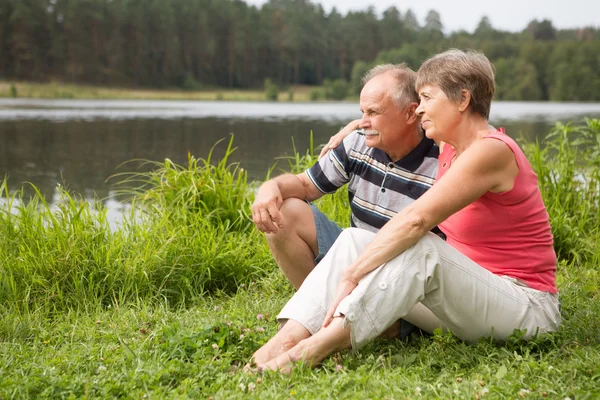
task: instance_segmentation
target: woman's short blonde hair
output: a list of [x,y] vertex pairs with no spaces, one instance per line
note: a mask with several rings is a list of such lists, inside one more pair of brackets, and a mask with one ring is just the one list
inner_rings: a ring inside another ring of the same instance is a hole
[[475,51],[463,51],[456,49],[451,49],[434,56],[425,61],[418,70],[415,88],[418,92],[423,86],[432,84],[440,87],[449,99],[460,102],[462,90],[466,89],[470,92],[471,98],[469,106],[472,113],[479,114],[487,120],[490,113],[491,103],[495,90],[494,67],[483,53]]

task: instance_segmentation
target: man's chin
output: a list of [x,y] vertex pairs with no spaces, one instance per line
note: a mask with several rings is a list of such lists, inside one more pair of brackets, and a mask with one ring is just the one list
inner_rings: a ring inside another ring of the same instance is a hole
[[365,144],[370,147],[377,147],[376,144],[377,146],[379,135],[377,134],[373,135],[365,135]]

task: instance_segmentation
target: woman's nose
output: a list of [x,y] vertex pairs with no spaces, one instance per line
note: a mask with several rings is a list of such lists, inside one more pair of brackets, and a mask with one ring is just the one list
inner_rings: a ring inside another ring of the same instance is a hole
[[422,104],[422,102],[421,101],[415,111],[418,117],[421,117],[423,115],[424,111]]

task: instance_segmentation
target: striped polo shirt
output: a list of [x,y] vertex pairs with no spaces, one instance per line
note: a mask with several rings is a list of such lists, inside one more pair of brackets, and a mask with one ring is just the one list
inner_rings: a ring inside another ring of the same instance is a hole
[[307,176],[320,191],[325,194],[331,193],[347,183],[352,214],[351,219],[351,226],[376,232],[398,212],[419,197],[433,185],[437,171],[439,150],[432,140],[425,137],[416,148],[400,160],[393,162],[384,151],[366,145],[364,136],[361,131],[355,131],[346,137],[341,145],[330,151],[306,172]]

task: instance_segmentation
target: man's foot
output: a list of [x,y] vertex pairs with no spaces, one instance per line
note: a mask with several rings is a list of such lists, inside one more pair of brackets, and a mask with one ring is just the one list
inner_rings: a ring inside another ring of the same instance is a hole
[[384,339],[391,340],[399,337],[400,336],[401,326],[402,320],[398,320],[395,322],[383,332],[379,335],[379,338]]
[[419,329],[414,325],[402,319],[399,319],[393,324],[389,327],[381,334],[380,333],[379,338],[391,340],[394,339],[405,339],[410,336],[413,332],[417,332]]

